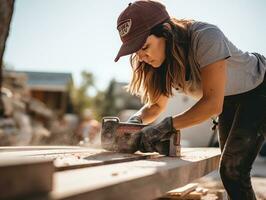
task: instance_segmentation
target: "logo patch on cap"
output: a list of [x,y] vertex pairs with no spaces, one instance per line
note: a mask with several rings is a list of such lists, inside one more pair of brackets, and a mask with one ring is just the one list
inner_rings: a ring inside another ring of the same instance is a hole
[[121,21],[121,25],[119,25],[117,29],[118,29],[120,36],[121,37],[123,37],[129,33],[132,23],[132,20],[130,19],[126,20],[122,22]]

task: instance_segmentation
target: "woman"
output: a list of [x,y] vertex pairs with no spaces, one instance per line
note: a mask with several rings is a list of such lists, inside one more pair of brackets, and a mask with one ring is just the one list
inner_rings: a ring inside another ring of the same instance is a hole
[[220,164],[220,174],[225,188],[231,199],[256,199],[250,181],[250,171],[253,163],[264,140],[266,117],[266,81],[264,77],[266,69],[266,59],[261,54],[244,52],[238,49],[229,41],[218,27],[207,23],[170,18],[164,5],[155,1],[137,1],[130,4],[120,15],[117,22],[117,28],[123,43],[115,60],[116,61],[122,56],[131,54],[131,63],[134,73],[128,89],[133,95],[139,95],[145,104],[129,121],[135,123],[152,123],[165,108],[169,97],[173,95],[172,88],[198,99],[197,103],[185,112],[175,116],[168,117],[158,124],[145,127],[140,133],[140,137],[133,142],[138,143],[137,148],[142,151],[161,151],[156,148],[156,143],[163,139],[168,139],[171,132],[203,122],[213,116],[219,115],[219,141],[222,152]]

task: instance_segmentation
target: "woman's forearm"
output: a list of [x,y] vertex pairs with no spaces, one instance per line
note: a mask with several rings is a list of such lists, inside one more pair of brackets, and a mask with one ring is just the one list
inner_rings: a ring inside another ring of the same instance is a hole
[[162,111],[163,110],[158,104],[154,104],[150,106],[146,105],[144,105],[135,115],[140,117],[141,118],[143,123],[146,124],[152,123],[152,122],[156,120],[156,119]]
[[206,99],[202,98],[196,104],[186,111],[184,113],[173,116],[173,125],[176,130],[177,130],[195,125],[200,123],[212,117],[212,116],[219,115],[221,111],[222,110],[218,110],[217,107],[213,101],[213,103]]

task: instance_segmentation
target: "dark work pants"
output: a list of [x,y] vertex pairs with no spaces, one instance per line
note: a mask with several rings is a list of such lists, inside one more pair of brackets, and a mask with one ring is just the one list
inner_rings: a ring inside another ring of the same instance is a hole
[[252,165],[261,147],[264,140],[266,129],[266,76],[264,82],[254,89],[248,92],[237,95],[227,96],[224,100],[223,111],[219,117],[219,142],[222,152],[220,164],[220,175],[224,186],[231,200],[252,200],[256,199],[251,183],[250,176]]

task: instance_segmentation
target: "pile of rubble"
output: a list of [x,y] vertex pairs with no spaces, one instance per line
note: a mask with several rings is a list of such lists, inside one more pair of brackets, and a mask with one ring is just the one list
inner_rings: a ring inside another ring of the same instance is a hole
[[4,109],[4,116],[0,118],[0,146],[13,145],[30,145],[49,144],[53,143],[58,145],[63,144],[77,144],[74,133],[75,125],[68,123],[66,123],[66,117],[59,117],[50,109],[46,105],[40,101],[31,97],[29,89],[27,85],[27,77],[25,74],[13,72],[4,71],[3,78],[3,85],[1,93]]

